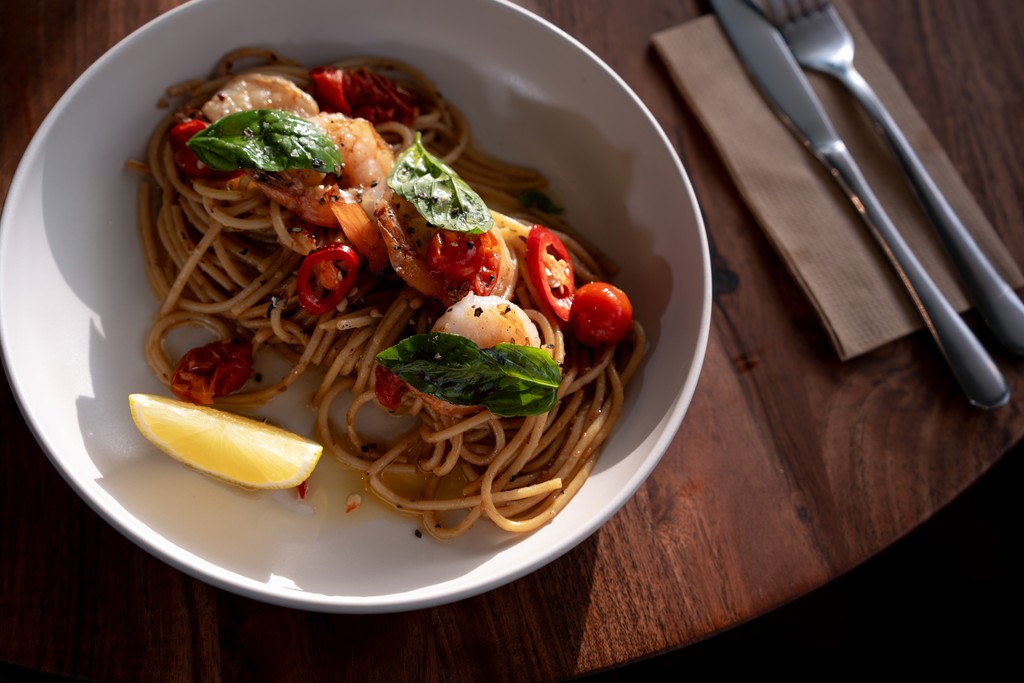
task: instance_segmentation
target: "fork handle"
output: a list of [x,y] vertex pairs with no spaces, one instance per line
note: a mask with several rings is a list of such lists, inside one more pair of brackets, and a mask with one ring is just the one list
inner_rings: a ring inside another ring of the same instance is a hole
[[960,276],[961,283],[987,324],[1002,344],[1015,353],[1024,355],[1024,304],[980,248],[936,185],[899,128],[867,82],[855,68],[831,71],[831,73],[846,85],[878,128],[895,155],[918,200],[937,232],[949,257]]
[[1009,399],[1009,387],[1004,377],[977,338],[931,279],[893,224],[866,182],[844,144],[840,142],[828,148],[814,151],[846,192],[904,283],[927,328],[935,339],[946,361],[971,403],[982,408],[991,409],[1006,404]]

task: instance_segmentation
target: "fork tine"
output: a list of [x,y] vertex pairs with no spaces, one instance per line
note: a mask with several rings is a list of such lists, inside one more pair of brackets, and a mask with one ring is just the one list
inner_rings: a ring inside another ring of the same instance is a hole
[[766,13],[771,21],[778,26],[798,21],[815,12],[825,9],[829,4],[828,0],[767,0]]
[[829,6],[829,0],[792,0],[792,3],[803,7],[802,15],[806,16],[811,13],[823,10]]
[[785,0],[767,0],[766,14],[771,21],[778,26],[785,24],[790,20],[790,13]]

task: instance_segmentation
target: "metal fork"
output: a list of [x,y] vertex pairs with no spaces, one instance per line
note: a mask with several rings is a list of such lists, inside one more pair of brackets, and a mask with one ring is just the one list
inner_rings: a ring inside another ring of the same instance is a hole
[[998,339],[1016,354],[1024,354],[1024,305],[977,244],[931,178],[897,125],[867,82],[853,65],[854,43],[840,17],[827,0],[767,0],[767,14],[783,35],[798,62],[805,67],[833,76],[848,88],[878,128],[895,155],[916,196],[936,230],[970,298]]

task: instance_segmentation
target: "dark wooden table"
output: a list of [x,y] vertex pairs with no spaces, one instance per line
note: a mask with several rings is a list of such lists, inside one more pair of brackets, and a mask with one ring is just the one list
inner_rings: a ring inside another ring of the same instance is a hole
[[[1008,376],[1015,397],[1009,406],[988,414],[968,408],[927,338],[919,334],[852,362],[837,361],[809,305],[759,232],[703,132],[674,89],[649,40],[652,34],[710,11],[697,0],[522,0],[521,4],[568,31],[597,53],[633,87],[663,125],[691,174],[707,223],[716,278],[712,332],[701,382],[684,424],[656,472],[619,514],[583,544],[543,569],[498,590],[448,606],[400,614],[369,616],[323,615],[266,605],[213,588],[156,560],[105,523],[68,488],[36,443],[5,380],[0,408],[0,662],[25,670],[107,681],[284,679],[315,680],[342,674],[351,680],[554,680],[606,668],[684,646],[754,618],[829,582],[890,545],[953,499],[1023,437],[1024,361],[998,350],[973,313],[967,315]],[[1024,263],[1021,202],[1024,192],[1024,4],[1013,0],[864,0],[849,4],[903,84],[1017,261]],[[49,108],[82,71],[124,35],[180,2],[173,0],[0,2],[0,197],[5,197],[19,158]]]

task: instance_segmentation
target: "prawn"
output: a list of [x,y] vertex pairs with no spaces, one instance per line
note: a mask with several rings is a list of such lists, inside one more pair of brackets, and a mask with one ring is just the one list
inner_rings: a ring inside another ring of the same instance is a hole
[[459,335],[468,338],[482,348],[489,348],[501,343],[509,343],[524,346],[540,347],[540,336],[535,324],[519,306],[502,297],[490,295],[482,296],[470,293],[448,308],[444,314],[440,316],[433,326],[432,331]]
[[314,98],[291,81],[283,77],[263,74],[244,74],[231,79],[200,108],[209,121],[213,122],[230,114],[253,109],[276,109],[286,111],[308,119],[320,113],[318,104]]
[[[468,338],[481,348],[489,348],[501,343],[509,343],[524,346],[541,347],[539,330],[521,307],[502,297],[490,295],[484,296],[469,293],[451,306],[438,319],[432,327],[433,332],[455,334]],[[441,399],[422,392],[410,386],[408,391],[422,402],[436,415],[460,419],[479,412],[482,408],[478,405],[467,406],[449,403]]]
[[408,284],[422,293],[450,306],[469,292],[494,295],[507,298],[512,294],[518,273],[518,263],[511,254],[501,234],[500,223],[509,219],[493,212],[496,225],[487,232],[476,235],[464,235],[454,238],[476,243],[474,248],[481,251],[480,261],[489,274],[485,282],[481,282],[479,275],[472,278],[446,276],[444,263],[431,263],[430,249],[438,239],[444,239],[444,232],[428,224],[410,203],[391,193],[387,198],[379,202],[374,214],[381,234],[387,246],[387,254],[396,273]]
[[248,171],[250,177],[265,194],[309,223],[320,226],[336,228],[340,225],[347,239],[366,260],[369,269],[379,273],[389,261],[385,243],[371,219],[373,208],[381,199],[386,188],[386,179],[394,161],[394,153],[369,121],[348,117],[342,114],[324,114],[313,115],[309,120],[321,127],[332,141],[341,149],[344,164],[340,175],[324,174],[310,170],[303,170],[274,173]]

